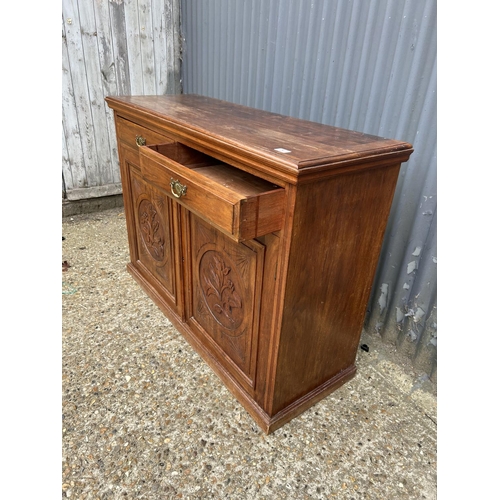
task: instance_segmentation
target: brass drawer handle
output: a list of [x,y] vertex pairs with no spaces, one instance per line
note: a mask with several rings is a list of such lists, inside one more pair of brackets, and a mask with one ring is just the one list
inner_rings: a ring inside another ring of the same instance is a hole
[[136,138],[136,142],[137,146],[142,146],[146,145],[146,140],[143,136],[139,135],[137,135]]
[[186,195],[187,190],[187,186],[181,184],[178,180],[173,180],[175,179],[171,178],[170,185],[171,187],[171,191],[174,197],[179,198],[182,196]]

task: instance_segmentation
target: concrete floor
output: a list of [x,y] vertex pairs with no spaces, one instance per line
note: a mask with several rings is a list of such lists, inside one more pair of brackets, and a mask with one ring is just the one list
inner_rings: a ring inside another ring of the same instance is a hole
[[63,315],[63,391],[62,484],[63,498],[90,499],[171,499],[175,498],[280,499],[435,499],[437,486],[436,463],[437,404],[435,386],[380,339],[363,334],[362,343],[369,345],[369,353],[359,349],[357,377],[275,433],[266,436],[208,367],[125,270],[129,256],[123,207],[63,219],[62,259],[69,267],[62,271]]

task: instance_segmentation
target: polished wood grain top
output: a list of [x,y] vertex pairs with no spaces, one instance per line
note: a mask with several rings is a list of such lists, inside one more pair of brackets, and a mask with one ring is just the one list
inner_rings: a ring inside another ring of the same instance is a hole
[[201,133],[205,137],[211,137],[215,144],[237,147],[251,155],[258,154],[297,170],[311,167],[329,165],[333,167],[337,163],[383,155],[398,157],[400,161],[406,161],[413,150],[412,145],[405,142],[389,139],[277,114],[194,94],[179,95],[107,97],[106,101],[111,108],[132,113],[138,116],[154,115],[159,120],[166,119],[170,125],[174,124],[180,129],[189,130],[191,134]]

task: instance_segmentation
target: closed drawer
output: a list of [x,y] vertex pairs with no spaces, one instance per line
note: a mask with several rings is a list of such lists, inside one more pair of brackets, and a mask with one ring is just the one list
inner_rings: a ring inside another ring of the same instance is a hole
[[237,241],[252,239],[282,229],[284,217],[284,189],[274,184],[231,166],[180,143],[173,143],[139,147],[139,151],[141,171],[144,178],[166,192],[183,206],[210,223]]
[[117,134],[120,141],[121,142],[126,144],[134,150],[138,152],[139,145],[149,145],[169,142],[171,139],[167,136],[160,134],[149,129],[120,117],[116,117],[116,122]]

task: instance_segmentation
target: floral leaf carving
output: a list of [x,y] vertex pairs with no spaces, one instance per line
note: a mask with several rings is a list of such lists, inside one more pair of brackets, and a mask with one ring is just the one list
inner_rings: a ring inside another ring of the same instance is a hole
[[234,282],[230,279],[231,269],[224,261],[220,254],[212,252],[208,266],[203,269],[202,274],[202,278],[204,285],[204,292],[206,297],[214,296],[216,300],[212,302],[210,309],[217,314],[223,316],[228,320],[230,324],[234,325],[235,321],[233,313],[235,308],[242,308],[242,301],[240,296],[235,289]]
[[235,291],[233,294],[233,295],[228,298],[228,304],[232,307],[237,307],[241,308],[242,306],[241,298],[239,296]]
[[143,200],[139,206],[139,218],[141,234],[144,244],[153,258],[158,261],[162,261],[165,254],[165,238],[162,224],[159,216],[153,204],[148,200]]

